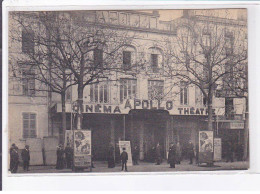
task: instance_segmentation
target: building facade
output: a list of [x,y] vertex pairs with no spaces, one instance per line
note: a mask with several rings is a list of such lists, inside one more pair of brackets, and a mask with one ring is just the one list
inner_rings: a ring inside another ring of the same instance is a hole
[[[180,142],[183,152],[183,157],[186,158],[185,151],[190,140],[194,145],[198,144],[198,131],[207,129],[207,104],[199,88],[192,85],[187,85],[183,82],[170,77],[165,73],[168,61],[166,44],[169,39],[175,39],[179,31],[188,26],[194,20],[198,20],[202,27],[206,21],[217,22],[222,26],[226,26],[233,31],[236,27],[243,28],[246,33],[246,22],[242,19],[232,20],[207,16],[199,16],[191,11],[185,11],[182,17],[168,21],[161,21],[159,12],[125,11],[81,11],[68,13],[74,22],[79,20],[84,22],[88,25],[93,25],[101,29],[105,27],[134,34],[134,38],[129,45],[124,45],[123,49],[117,51],[121,53],[116,62],[121,70],[111,72],[96,83],[89,84],[84,88],[83,97],[83,129],[92,130],[93,160],[106,160],[109,145],[113,145],[116,149],[116,156],[118,160],[118,141],[123,140],[129,140],[132,146],[139,146],[140,160],[153,161],[153,149],[158,142],[162,147],[162,156],[166,158],[170,142]],[[35,79],[35,73],[24,64],[19,63],[19,59],[10,57],[10,64],[15,63],[19,70],[16,76],[13,70],[9,72],[9,144],[16,143],[19,148],[24,145],[25,139],[43,139],[47,137],[60,137],[62,133],[62,107],[60,95],[35,89],[44,86]],[[237,135],[231,135],[234,140],[242,142],[243,130],[243,117],[245,104],[242,100],[234,98],[238,103],[233,104],[233,115],[240,121],[232,122],[226,121],[229,112],[227,99],[223,96],[218,96],[214,94],[213,101],[214,116],[215,120],[214,125],[215,136],[222,137],[225,142],[230,140],[225,138],[228,130]],[[67,130],[75,129],[75,114],[73,107],[78,98],[77,85],[67,88],[65,101],[66,119],[66,126]],[[9,44],[9,56],[19,56],[31,49],[33,45],[28,45],[27,40],[31,37],[26,33],[20,36],[25,40],[18,44]],[[93,51],[93,60],[100,60],[103,56],[102,52]]]

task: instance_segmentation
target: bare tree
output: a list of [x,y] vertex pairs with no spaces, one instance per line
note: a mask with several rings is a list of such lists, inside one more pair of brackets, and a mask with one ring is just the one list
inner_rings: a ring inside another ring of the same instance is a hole
[[[78,93],[77,108],[77,129],[82,129],[83,109],[83,92],[85,87],[92,84],[102,82],[103,79],[108,79],[108,81],[116,81],[115,72],[125,72],[120,63],[121,63],[122,50],[130,44],[136,33],[129,33],[129,31],[121,30],[111,28],[109,24],[88,21],[88,16],[94,12],[89,12],[36,12],[24,13],[18,12],[13,14],[13,18],[20,27],[17,32],[12,32],[12,41],[19,41],[23,44],[21,35],[33,35],[33,37],[27,39],[28,45],[32,47],[27,48],[28,51],[16,59],[20,61],[29,61],[32,67],[37,69],[37,74],[36,79],[48,86],[48,91],[57,93],[61,95],[62,107],[62,118],[63,140],[65,135],[66,125],[65,98],[65,91],[73,85],[77,85]],[[135,76],[134,71],[128,71],[128,74]],[[138,62],[134,62],[133,66]]]
[[[76,84],[76,82],[71,79],[72,74],[69,70],[58,47],[62,42],[59,38],[59,34],[55,34],[57,28],[61,27],[61,24],[57,22],[57,14],[45,12],[39,13],[33,13],[33,12],[24,14],[12,12],[12,18],[19,26],[18,30],[11,33],[11,39],[21,45],[23,54],[15,57],[18,64],[13,63],[11,67],[13,72],[21,71],[19,64],[27,64],[27,69],[34,73],[33,78],[39,82],[35,89],[37,91],[47,91],[49,95],[47,96],[50,98],[52,93],[56,93],[61,96],[62,110],[62,133],[59,138],[60,143],[64,142],[66,127],[65,97],[67,89]],[[16,27],[11,29],[17,29]],[[50,113],[48,117],[51,117]]]
[[183,17],[175,27],[180,26],[176,32],[176,37],[169,38],[165,47],[167,51],[166,55],[168,59],[165,70],[166,75],[172,78],[177,78],[176,81],[182,81],[186,86],[191,85],[198,87],[201,91],[206,101],[208,109],[208,130],[213,130],[212,122],[213,123],[212,115],[214,114],[212,104],[214,93],[218,86],[219,82],[223,79],[225,75],[229,75],[235,68],[239,64],[247,59],[247,49],[243,35],[239,28],[243,29],[243,25],[236,23],[236,30],[230,30],[227,24],[223,24],[202,16],[195,16],[187,18]]
[[230,76],[223,79],[223,84],[221,88],[221,95],[225,95],[226,94],[234,96],[234,97],[243,98],[245,99],[245,116],[244,137],[244,152],[243,158],[244,160],[248,159],[249,131],[249,113],[248,92],[248,65],[246,60],[245,62],[241,63],[235,67],[235,68],[230,75]]

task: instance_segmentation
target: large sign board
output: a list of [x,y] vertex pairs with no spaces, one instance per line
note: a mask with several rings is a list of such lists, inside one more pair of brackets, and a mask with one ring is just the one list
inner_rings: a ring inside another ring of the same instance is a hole
[[[187,107],[177,106],[174,102],[170,100],[166,101],[153,100],[149,100],[143,99],[145,100],[137,99],[126,99],[123,103],[119,104],[98,104],[100,103],[95,104],[91,103],[92,104],[84,104],[83,107],[83,113],[94,113],[115,114],[129,114],[129,111],[133,109],[152,110],[166,110],[168,111],[170,115],[208,115],[208,111],[207,108],[203,107]],[[217,104],[215,104],[213,110],[213,114],[220,115],[224,115],[225,110],[223,107],[225,106],[220,106]],[[71,112],[73,108],[72,105],[68,104],[66,106],[66,112]],[[61,112],[62,111],[61,106],[61,104],[58,104],[57,108],[57,112]]]
[[213,135],[213,131],[200,131],[199,134],[199,163],[213,163],[213,152],[214,148]]
[[125,151],[127,152],[128,156],[127,166],[131,166],[133,165],[132,160],[131,146],[130,141],[119,141],[119,143],[120,155],[123,151],[123,148],[127,149]]
[[74,130],[74,165],[75,167],[86,168],[90,167],[91,169],[91,131],[89,130]]
[[221,161],[222,157],[222,147],[221,138],[214,138],[214,161]]

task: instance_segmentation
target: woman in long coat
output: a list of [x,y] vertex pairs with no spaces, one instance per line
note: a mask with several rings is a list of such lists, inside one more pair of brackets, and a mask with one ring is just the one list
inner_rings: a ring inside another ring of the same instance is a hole
[[57,148],[57,153],[56,151],[57,155],[57,158],[56,169],[63,169],[64,167],[64,151],[62,147],[62,145],[59,145]]
[[168,158],[168,163],[170,163],[170,168],[175,168],[175,164],[176,154],[176,146],[173,144],[172,143],[169,149]]

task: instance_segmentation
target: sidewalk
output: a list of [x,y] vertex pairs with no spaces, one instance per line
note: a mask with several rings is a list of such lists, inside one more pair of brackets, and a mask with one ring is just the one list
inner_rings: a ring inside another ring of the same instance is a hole
[[[231,163],[221,162],[215,162],[213,167],[202,166],[198,166],[195,164],[189,165],[188,161],[184,161],[180,164],[176,165],[176,168],[169,168],[169,163],[168,165],[165,161],[160,165],[155,165],[154,163],[140,162],[139,165],[131,166],[128,167],[128,171],[131,172],[161,172],[182,171],[208,171],[229,170],[245,170],[249,167],[249,162],[235,162]],[[30,167],[30,171],[26,172],[23,171],[22,167],[19,166],[18,173],[68,173],[72,173],[72,170],[70,169],[57,170],[54,166],[32,166]],[[95,168],[92,169],[92,172],[89,172],[89,169],[85,169],[85,171],[83,172],[90,173],[107,173],[111,172],[116,173],[120,172],[121,173],[126,173],[121,171],[121,165],[117,164],[115,168],[108,168],[106,162],[99,161],[95,162],[94,161]]]

